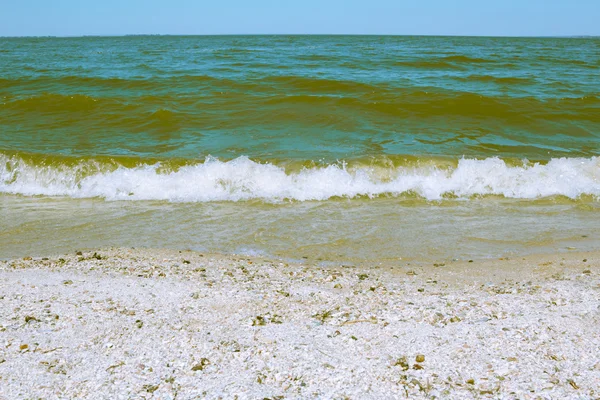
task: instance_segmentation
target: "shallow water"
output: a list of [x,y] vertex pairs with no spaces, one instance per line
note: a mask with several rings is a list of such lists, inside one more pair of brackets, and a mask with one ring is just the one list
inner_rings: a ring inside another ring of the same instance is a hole
[[334,36],[144,37],[0,39],[0,257],[55,253],[82,247],[114,245],[185,248],[213,251],[268,254],[294,259],[355,262],[407,259],[479,258],[510,254],[598,249],[600,234],[600,39]]

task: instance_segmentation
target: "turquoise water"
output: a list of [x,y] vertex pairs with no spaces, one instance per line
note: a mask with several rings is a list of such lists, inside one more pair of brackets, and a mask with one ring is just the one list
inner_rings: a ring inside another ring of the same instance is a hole
[[600,38],[504,38],[344,36],[236,36],[192,37],[133,36],[127,37],[45,38],[0,38],[0,258],[108,245],[168,247],[355,262],[412,258],[466,258],[565,250],[598,248],[600,177]]

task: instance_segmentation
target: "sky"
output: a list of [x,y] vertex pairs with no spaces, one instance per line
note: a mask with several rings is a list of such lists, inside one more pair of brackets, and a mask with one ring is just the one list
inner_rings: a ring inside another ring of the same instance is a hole
[[61,36],[151,34],[350,34],[437,35],[521,36],[600,35],[600,0],[212,0],[0,0],[0,36]]

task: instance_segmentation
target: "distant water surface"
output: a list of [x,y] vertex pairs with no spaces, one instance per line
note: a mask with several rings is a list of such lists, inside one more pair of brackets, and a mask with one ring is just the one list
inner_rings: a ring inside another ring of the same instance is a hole
[[209,251],[273,255],[286,258],[324,261],[364,262],[481,257],[538,252],[599,249],[600,232],[600,38],[492,38],[357,36],[238,36],[190,37],[135,36],[67,38],[0,38],[0,258],[110,245],[187,248]]

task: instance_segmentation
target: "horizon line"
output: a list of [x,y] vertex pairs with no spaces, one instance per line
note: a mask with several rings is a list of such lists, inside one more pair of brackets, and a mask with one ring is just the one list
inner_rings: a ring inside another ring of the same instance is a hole
[[1,39],[10,38],[99,38],[132,37],[155,36],[189,37],[242,36],[378,36],[401,37],[460,37],[483,38],[600,38],[600,34],[596,35],[583,34],[561,35],[480,35],[458,34],[392,34],[370,33],[226,33],[204,34],[181,34],[159,33],[132,33],[128,34],[92,34],[70,35],[0,35]]

